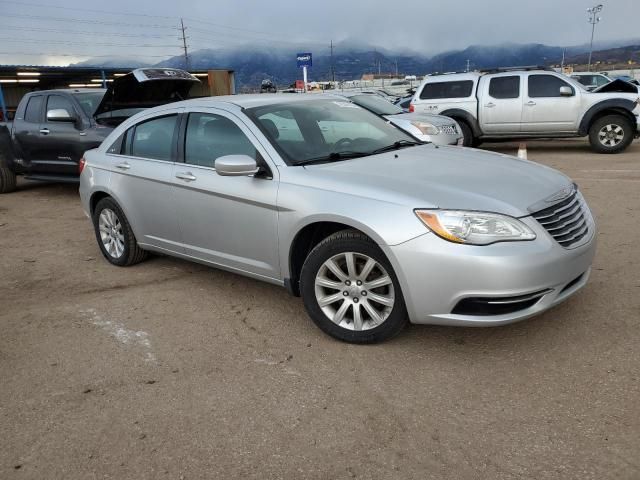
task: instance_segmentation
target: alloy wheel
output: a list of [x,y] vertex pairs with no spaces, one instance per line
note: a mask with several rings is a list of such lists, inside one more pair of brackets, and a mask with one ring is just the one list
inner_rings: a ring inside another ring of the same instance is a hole
[[108,208],[106,208],[101,211],[98,222],[100,237],[105,251],[112,257],[116,259],[120,258],[123,255],[125,247],[123,230],[122,225],[118,217],[114,211]]
[[623,141],[624,137],[624,131],[622,127],[616,124],[607,124],[601,128],[598,134],[599,141],[606,147],[614,147],[618,145]]
[[362,331],[371,329],[379,326],[386,321],[393,310],[395,302],[395,296],[392,278],[382,265],[374,259],[364,254],[352,252],[345,252],[334,256],[325,261],[317,272],[315,280],[315,294],[317,303],[328,319],[340,327],[350,330]]

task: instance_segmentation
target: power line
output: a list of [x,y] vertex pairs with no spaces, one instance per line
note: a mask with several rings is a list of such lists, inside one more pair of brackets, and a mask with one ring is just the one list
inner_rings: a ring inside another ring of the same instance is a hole
[[174,26],[153,24],[131,24],[118,22],[114,22],[94,20],[71,18],[67,18],[44,16],[21,14],[9,14],[3,13],[2,17],[30,19],[35,20],[57,21],[62,22],[73,22],[100,25],[106,25],[123,27],[131,27],[138,28],[142,27],[147,28],[158,28],[167,29],[165,28],[178,29]]
[[[178,48],[174,45],[166,45],[144,44],[129,44],[107,43],[98,43],[92,42],[90,46],[102,46],[136,48]],[[0,38],[0,41],[4,42],[21,43],[36,43],[41,44],[42,40],[32,39]],[[77,45],[79,42],[60,40],[47,40],[47,44],[68,45]]]
[[154,18],[159,18],[175,20],[175,17],[137,13],[130,13],[132,12],[123,13],[111,12],[103,10],[91,9],[79,7],[68,7],[57,5],[52,5],[35,3],[12,0],[0,0],[0,3],[13,4],[23,6],[42,8],[49,8],[66,10],[81,11],[87,12],[123,16],[136,16]]
[[76,30],[61,30],[42,28],[18,27],[4,25],[6,26],[0,26],[0,30],[12,30],[27,31],[49,33],[55,33],[77,35],[90,35],[94,36],[98,35],[103,36],[114,36],[132,38],[154,38],[158,39],[175,38],[175,35],[157,35],[135,34],[115,32],[78,31]]
[[[89,53],[54,53],[40,52],[36,53],[32,52],[0,52],[0,55],[9,55],[13,56],[18,55],[41,56],[69,57],[89,57],[110,58],[114,56],[114,54],[106,54],[96,55]],[[168,55],[149,55],[127,54],[127,57],[157,58],[162,58],[166,59]]]

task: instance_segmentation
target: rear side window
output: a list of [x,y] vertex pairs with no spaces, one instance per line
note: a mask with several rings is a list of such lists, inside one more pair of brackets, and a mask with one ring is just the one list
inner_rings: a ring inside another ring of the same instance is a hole
[[505,76],[503,77],[495,77],[490,80],[489,91],[490,96],[496,99],[514,99],[520,96],[520,76]]
[[422,90],[420,94],[420,99],[437,99],[460,98],[465,98],[471,96],[473,90],[474,82],[471,80],[467,80],[463,81],[456,81],[432,83],[427,83]]
[[177,115],[170,115],[136,124],[131,145],[131,155],[144,158],[163,160],[172,160],[173,140],[177,117]]
[[575,94],[575,90],[571,85],[557,77],[550,75],[530,75],[528,79],[528,94],[530,98],[553,97],[560,97],[560,87],[569,86]]
[[31,123],[39,123],[41,120],[41,116],[43,101],[43,96],[39,95],[40,96],[34,96],[29,99],[27,105],[24,120]]
[[228,118],[214,114],[202,113],[191,113],[188,120],[185,139],[185,162],[189,164],[210,167],[214,167],[216,158],[228,155],[247,155],[254,159],[259,160],[256,148],[238,126]]

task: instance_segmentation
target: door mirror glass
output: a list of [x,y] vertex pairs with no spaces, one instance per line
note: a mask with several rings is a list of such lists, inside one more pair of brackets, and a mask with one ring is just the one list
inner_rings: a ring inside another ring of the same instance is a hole
[[218,174],[222,176],[249,176],[258,173],[259,169],[256,160],[247,155],[225,155],[227,156],[218,157],[215,161],[215,169]]
[[573,91],[570,87],[566,86],[561,86],[559,90],[560,96],[563,96],[568,97],[573,96]]
[[75,122],[75,117],[70,114],[66,109],[53,109],[47,111],[47,121],[58,122]]

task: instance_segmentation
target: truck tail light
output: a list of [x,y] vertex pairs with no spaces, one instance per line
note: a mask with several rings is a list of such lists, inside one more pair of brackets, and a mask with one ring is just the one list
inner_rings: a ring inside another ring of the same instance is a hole
[[410,113],[414,113],[415,111],[415,106],[412,104],[410,104],[409,107],[409,111]]
[[78,173],[81,174],[83,170],[86,163],[84,156],[80,159],[80,160],[78,164]]

